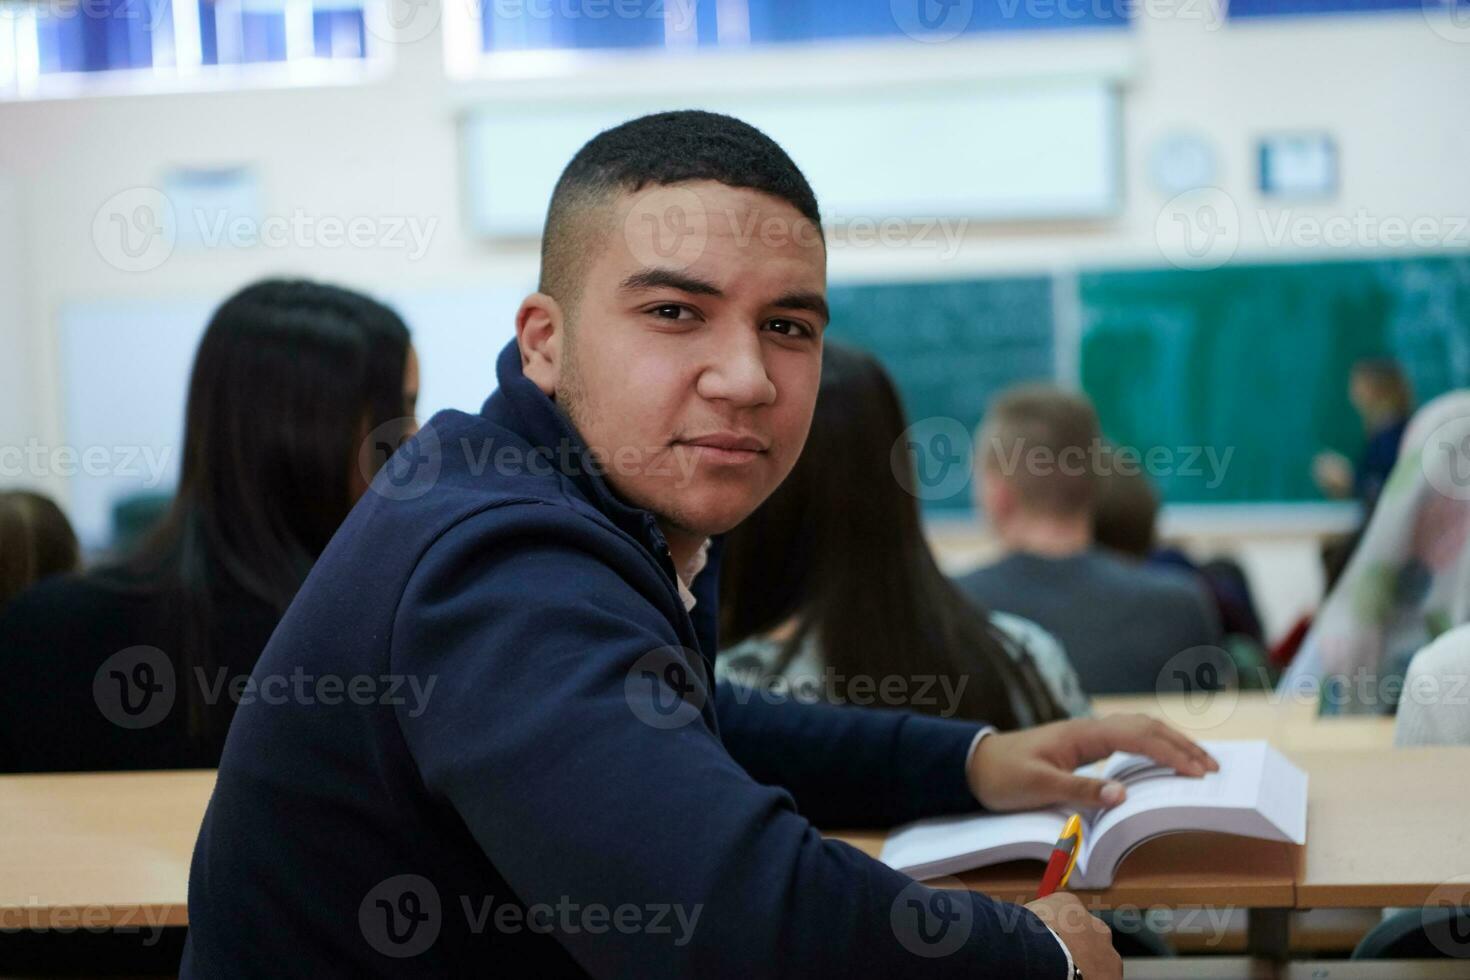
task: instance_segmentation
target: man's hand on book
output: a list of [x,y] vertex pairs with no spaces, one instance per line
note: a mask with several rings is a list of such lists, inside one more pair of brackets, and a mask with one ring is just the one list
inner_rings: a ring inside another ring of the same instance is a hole
[[1085,980],[1123,980],[1122,960],[1112,945],[1111,931],[1107,925],[1089,913],[1084,905],[1072,893],[1058,893],[1027,904],[1026,908],[1036,914],[1065,944],[1076,968]]
[[1119,751],[1143,754],[1188,776],[1201,776],[1219,769],[1218,763],[1186,736],[1158,720],[1139,714],[1062,721],[1015,732],[991,734],[982,739],[971,757],[967,773],[970,789],[981,804],[991,811],[1023,810],[1065,804],[1081,807],[1110,806],[1121,803],[1127,793],[1122,784],[1077,775],[1074,770]]

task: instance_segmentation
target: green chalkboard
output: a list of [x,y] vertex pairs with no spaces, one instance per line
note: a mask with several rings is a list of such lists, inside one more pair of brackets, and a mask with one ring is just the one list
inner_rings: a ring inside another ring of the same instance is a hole
[[[866,350],[880,358],[896,382],[910,422],[955,420],[956,441],[975,428],[989,399],[1001,388],[1020,381],[1052,378],[1054,371],[1052,280],[1047,277],[932,282],[834,285],[827,294],[832,316],[827,339]],[[967,510],[971,505],[967,479],[949,479],[921,497],[927,511]],[[968,439],[953,448],[968,453]]]
[[[1263,502],[1320,500],[1309,470],[1312,456],[1324,446],[1355,456],[1362,447],[1363,433],[1345,394],[1350,365],[1361,356],[1395,356],[1403,363],[1421,402],[1450,388],[1470,385],[1470,255],[1314,264],[1234,266],[1208,271],[1112,271],[1084,273],[1077,279],[1081,316],[1081,381],[1097,405],[1105,431],[1114,441],[1146,450],[1159,446],[1154,477],[1170,502]],[[1220,479],[1200,451],[1195,473],[1184,466],[1197,447],[1227,461]]]

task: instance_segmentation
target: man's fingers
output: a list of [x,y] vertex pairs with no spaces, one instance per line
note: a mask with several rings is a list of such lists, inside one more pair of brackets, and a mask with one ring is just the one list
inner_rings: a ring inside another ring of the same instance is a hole
[[1126,799],[1126,789],[1120,782],[1095,779],[1068,774],[1064,779],[1058,790],[1060,801],[1086,807],[1101,806],[1114,806]]
[[1218,770],[1218,763],[1203,749],[1186,736],[1161,721],[1141,715],[1111,717],[1103,720],[1103,724],[1111,727],[1111,749],[1143,754],[1186,775],[1199,776]]

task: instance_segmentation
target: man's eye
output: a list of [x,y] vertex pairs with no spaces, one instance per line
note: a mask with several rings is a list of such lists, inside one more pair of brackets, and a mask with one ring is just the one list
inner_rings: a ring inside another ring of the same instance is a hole
[[776,319],[767,322],[766,327],[783,336],[809,336],[813,333],[806,325],[794,320]]
[[693,313],[689,308],[679,304],[663,304],[648,310],[651,314],[657,317],[667,319],[688,319],[693,317]]

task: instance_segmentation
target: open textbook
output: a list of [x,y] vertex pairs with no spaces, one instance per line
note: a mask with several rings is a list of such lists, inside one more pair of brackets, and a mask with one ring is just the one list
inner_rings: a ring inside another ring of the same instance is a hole
[[[1170,833],[1206,831],[1304,844],[1306,829],[1307,776],[1263,740],[1200,742],[1220,764],[1220,771],[1198,778],[1179,776],[1171,769],[1140,755],[1118,753],[1078,772],[1124,783],[1128,796],[1119,806],[1083,811],[1082,845],[1068,887],[1082,889],[1109,887],[1123,858],[1143,841]],[[1047,859],[1072,810],[1062,809],[924,819],[891,832],[879,857],[883,862],[920,880],[1019,859]]]

